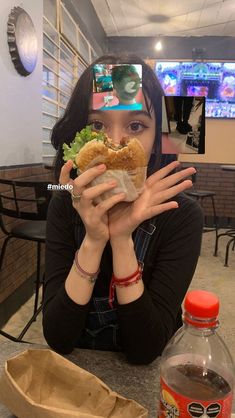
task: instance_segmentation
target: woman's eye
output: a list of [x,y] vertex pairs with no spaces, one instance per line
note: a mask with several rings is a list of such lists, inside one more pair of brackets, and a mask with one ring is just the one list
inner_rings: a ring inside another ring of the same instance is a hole
[[92,127],[93,130],[100,131],[104,130],[104,124],[102,122],[98,121],[93,121],[92,123],[91,121],[89,125]]
[[146,128],[147,128],[143,123],[137,122],[132,122],[131,124],[130,122],[128,129],[129,127],[131,132],[137,132],[135,133],[141,132]]

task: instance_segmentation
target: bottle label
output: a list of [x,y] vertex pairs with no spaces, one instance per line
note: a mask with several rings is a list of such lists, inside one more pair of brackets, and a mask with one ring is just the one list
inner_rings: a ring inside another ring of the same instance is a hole
[[185,417],[202,418],[231,418],[232,402],[233,395],[231,391],[227,396],[222,399],[208,401],[197,399],[196,397],[193,399],[180,394],[171,389],[165,382],[161,377],[160,388],[160,399],[159,418],[176,418],[180,417],[187,418]]

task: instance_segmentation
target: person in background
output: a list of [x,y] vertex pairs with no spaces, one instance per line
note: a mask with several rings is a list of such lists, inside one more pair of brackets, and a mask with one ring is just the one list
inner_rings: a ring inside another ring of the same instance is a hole
[[[167,157],[161,155],[161,125],[162,89],[152,69],[138,57],[130,55],[108,55],[100,58],[85,70],[78,81],[63,117],[53,126],[52,143],[57,151],[55,162],[55,179],[62,184],[73,184],[73,196],[66,190],[54,192],[48,211],[46,237],[44,300],[43,307],[43,330],[46,341],[55,350],[64,354],[69,353],[76,347],[124,352],[128,361],[137,364],[148,364],[159,356],[170,338],[182,324],[181,305],[194,274],[200,251],[203,223],[203,216],[199,205],[183,193],[193,184],[188,178],[196,172],[193,167],[179,171],[179,161],[160,167],[167,162]],[[95,205],[93,200],[115,186],[115,181],[91,187],[90,182],[106,170],[104,163],[89,169],[78,176],[71,160],[64,164],[62,144],[70,144],[76,133],[89,124],[94,131],[106,133],[118,145],[123,137],[134,136],[142,143],[148,160],[147,177],[143,192],[134,202],[124,202],[125,194],[117,194]],[[104,111],[92,109],[92,68],[95,63],[142,64],[142,78],[143,86],[142,111]],[[111,278],[116,282],[115,293],[110,300]],[[121,285],[123,277],[126,281],[126,286]]]
[[99,92],[103,92],[112,91],[113,89],[112,77],[110,72],[108,68],[104,67],[103,70],[103,74],[98,77],[96,83],[99,90]]
[[192,130],[192,127],[188,122],[192,108],[194,98],[192,97],[178,96],[174,96],[175,115],[175,119],[177,122],[176,130],[177,129],[179,133],[184,134],[186,134]]
[[110,106],[101,108],[101,110],[142,110],[142,104],[136,102],[136,96],[139,90],[141,80],[136,69],[134,65],[130,65],[124,64],[126,65],[120,65],[114,66],[112,70],[113,94],[117,97],[119,101],[119,105]]

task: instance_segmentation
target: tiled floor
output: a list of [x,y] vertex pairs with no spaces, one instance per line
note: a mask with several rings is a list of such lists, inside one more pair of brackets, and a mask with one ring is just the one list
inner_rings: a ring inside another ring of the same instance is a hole
[[[213,256],[215,236],[215,232],[210,232],[203,235],[203,241],[201,253],[195,274],[191,286],[192,289],[202,289],[212,291],[218,295],[220,299],[220,326],[219,333],[224,339],[229,348],[232,355],[235,361],[235,312],[234,308],[235,292],[235,251],[230,251],[229,267],[224,267],[224,255],[227,238],[221,238],[220,241],[218,257]],[[16,336],[30,317],[33,309],[33,298],[31,298],[9,321],[4,328],[5,331],[11,333]],[[45,343],[43,336],[41,322],[41,313],[26,334],[24,338],[25,340],[38,343]],[[5,338],[0,336],[1,340]]]

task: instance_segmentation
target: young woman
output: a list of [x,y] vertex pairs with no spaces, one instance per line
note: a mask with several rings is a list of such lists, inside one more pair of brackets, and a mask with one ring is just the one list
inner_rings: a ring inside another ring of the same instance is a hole
[[[62,353],[69,353],[76,347],[124,351],[129,362],[147,364],[159,356],[169,339],[181,325],[181,305],[194,273],[200,250],[203,220],[199,206],[182,192],[191,186],[191,180],[184,180],[195,172],[193,167],[176,172],[179,164],[176,160],[160,169],[161,161],[161,113],[162,91],[153,71],[139,58],[132,56],[104,56],[94,63],[123,63],[142,64],[143,86],[143,111],[93,111],[91,107],[92,99],[92,66],[86,69],[76,86],[64,115],[54,128],[51,142],[57,150],[55,165],[56,179],[62,184],[73,183],[73,197],[66,191],[57,191],[50,202],[47,223],[46,258],[46,276],[44,294],[43,323],[44,335],[50,347]],[[126,203],[124,194],[118,194],[96,205],[92,201],[104,192],[115,187],[115,183],[106,183],[91,187],[89,183],[107,169],[103,164],[89,169],[77,177],[70,160],[64,165],[62,143],[70,144],[76,133],[87,125],[91,125],[93,130],[106,132],[117,144],[124,136],[135,136],[142,144],[149,160],[147,178],[143,192],[135,202]],[[112,276],[116,283],[114,301],[110,286]],[[126,286],[121,285],[124,277]]]

